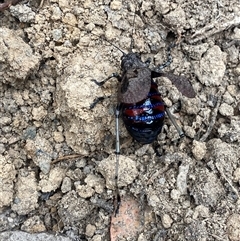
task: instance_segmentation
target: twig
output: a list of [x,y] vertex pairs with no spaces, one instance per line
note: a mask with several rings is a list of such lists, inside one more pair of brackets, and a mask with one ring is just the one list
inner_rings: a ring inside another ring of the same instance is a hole
[[38,10],[42,8],[43,5],[45,0],[41,0],[40,4],[38,8]]
[[3,11],[7,9],[8,8],[13,5],[13,6],[17,4],[23,0],[10,0],[12,1],[8,1],[0,4],[0,11]]
[[227,239],[223,238],[222,238],[214,234],[212,234],[208,232],[209,235],[217,239],[218,240],[223,241]]
[[213,110],[210,122],[208,128],[206,132],[199,140],[200,142],[204,142],[207,139],[211,132],[214,126],[216,121],[217,115],[221,101],[222,94],[220,90],[219,92],[219,96],[220,95],[218,98],[215,109]]
[[72,155],[69,155],[60,157],[52,161],[51,164],[54,164],[61,161],[66,160],[74,159],[80,157],[84,155],[81,154],[76,154]]
[[224,173],[224,172],[220,166],[219,167],[218,163],[216,163],[216,167],[218,171],[225,180],[226,182],[227,180],[227,182],[232,189],[234,193],[235,193],[239,200],[239,195],[238,191],[232,184],[230,180],[228,180]]
[[209,37],[215,34],[223,31],[232,27],[240,25],[240,16],[234,16],[234,18],[230,20],[225,20],[225,21],[221,23],[217,21],[214,22],[197,31],[187,40],[189,42],[187,43],[193,44],[204,39]]

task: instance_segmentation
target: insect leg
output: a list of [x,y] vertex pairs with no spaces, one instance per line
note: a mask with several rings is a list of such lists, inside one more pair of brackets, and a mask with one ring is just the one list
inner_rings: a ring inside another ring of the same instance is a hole
[[119,161],[120,149],[119,132],[119,118],[121,106],[119,105],[121,104],[117,104],[115,115],[116,127],[116,159],[115,176],[115,186],[116,190],[115,197],[115,217],[117,213],[118,213],[121,201],[121,200],[118,187],[118,177]]
[[114,73],[112,74],[108,77],[102,81],[98,82],[98,81],[94,79],[90,80],[92,81],[99,86],[101,86],[110,79],[113,78],[117,78],[119,80],[120,79],[120,75],[118,73]]
[[[112,78],[117,78],[119,82],[120,80],[121,82],[121,77],[118,73],[114,73],[112,74],[108,77],[102,81],[98,82],[97,80],[93,79],[90,80],[92,81],[99,86],[101,86],[107,81]],[[101,101],[103,101],[105,97],[97,97],[90,106],[90,109],[93,109],[96,105],[97,104]]]
[[183,131],[179,126],[175,120],[175,119],[167,107],[165,108],[167,109],[165,109],[169,118],[174,126],[175,126],[176,129],[179,134],[180,138],[183,138],[185,136]]
[[90,105],[90,109],[92,109],[100,102],[104,100],[104,97],[96,97],[98,98],[94,99],[93,103]]

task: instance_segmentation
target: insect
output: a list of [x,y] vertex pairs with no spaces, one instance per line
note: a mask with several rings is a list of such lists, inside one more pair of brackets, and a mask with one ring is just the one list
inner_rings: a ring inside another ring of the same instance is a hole
[[[161,131],[164,122],[165,112],[166,111],[170,119],[176,128],[180,136],[183,137],[184,133],[177,124],[172,115],[166,106],[162,98],[157,85],[154,81],[154,78],[162,76],[169,78],[174,85],[186,96],[190,98],[195,97],[195,92],[191,84],[187,78],[183,76],[179,76],[169,73],[163,73],[161,70],[172,63],[172,58],[170,52],[175,45],[174,43],[168,47],[168,59],[166,63],[157,67],[152,70],[149,68],[150,60],[143,62],[139,53],[132,53],[132,47],[130,52],[126,54],[121,50],[123,54],[121,61],[121,66],[122,74],[113,73],[113,74],[101,82],[93,81],[100,86],[101,86],[108,80],[114,77],[117,78],[120,84],[118,91],[118,103],[116,109],[116,120],[121,115],[126,128],[131,136],[137,141],[143,144],[148,144],[154,142]],[[96,99],[90,108],[93,108],[99,101],[103,100],[103,96]],[[116,136],[119,136],[119,130],[117,120],[116,123]]]
[[[131,136],[137,141],[143,144],[149,144],[156,140],[163,126],[164,122],[165,112],[169,115],[168,116],[179,133],[180,137],[184,136],[182,129],[177,124],[174,118],[165,104],[158,89],[158,87],[154,79],[161,76],[167,77],[177,88],[182,94],[190,98],[194,98],[196,94],[189,80],[183,76],[179,76],[169,73],[163,73],[162,69],[170,65],[172,61],[171,50],[177,44],[173,43],[168,48],[168,57],[167,62],[152,69],[149,68],[151,59],[147,59],[145,62],[141,60],[141,55],[132,51],[133,49],[134,41],[132,37],[129,53],[125,53],[117,46],[105,39],[109,43],[122,52],[123,55],[121,59],[121,75],[114,73],[101,82],[93,80],[97,85],[102,86],[107,81],[112,78],[117,78],[119,84],[116,110],[115,114],[116,118],[116,166],[115,175],[116,195],[117,205],[115,205],[115,215],[120,205],[120,197],[117,185],[118,177],[118,170],[120,150],[119,131],[119,118],[121,114],[125,126]],[[94,100],[93,104],[89,107],[91,109],[100,101],[105,97],[101,97]]]

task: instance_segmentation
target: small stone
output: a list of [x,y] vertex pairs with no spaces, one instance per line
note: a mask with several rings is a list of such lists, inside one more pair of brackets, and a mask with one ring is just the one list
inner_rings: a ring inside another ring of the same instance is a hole
[[235,27],[233,31],[233,35],[232,38],[235,39],[240,39],[240,28],[236,27]]
[[122,2],[117,0],[113,0],[110,5],[110,8],[113,10],[120,10],[122,7]]
[[91,187],[90,187],[87,185],[77,185],[76,187],[76,191],[79,195],[79,196],[83,198],[87,198],[92,197],[95,192],[95,190]]
[[96,236],[95,234],[91,240],[94,241],[102,241],[103,239],[101,235],[97,234]]
[[156,6],[156,9],[163,15],[167,14],[168,13],[170,9],[170,5],[169,1],[157,1],[155,2]]
[[53,134],[53,137],[56,142],[60,143],[64,141],[64,137],[62,133],[63,132],[56,132],[56,130]]
[[185,135],[191,138],[194,138],[195,134],[196,136],[196,131],[194,130],[195,129],[190,126],[184,126],[184,131]]
[[193,215],[193,218],[196,219],[199,217],[204,218],[208,218],[209,216],[209,208],[204,206],[205,205],[198,205],[195,209],[195,211]]
[[239,65],[234,69],[234,73],[238,76],[240,76],[240,65]]
[[167,214],[163,214],[161,218],[162,224],[164,228],[170,228],[173,222],[172,218]]
[[85,231],[86,236],[91,237],[93,236],[96,230],[96,226],[92,225],[93,224],[88,224],[86,227],[86,233]]
[[61,187],[61,191],[64,193],[71,191],[71,184],[72,186],[71,179],[69,177],[65,177],[63,180]]
[[60,8],[65,11],[69,8],[70,5],[69,0],[59,0],[58,3]]
[[233,116],[234,112],[234,111],[233,107],[225,103],[223,103],[219,108],[219,113],[224,116]]
[[156,207],[160,201],[160,200],[157,195],[154,194],[154,195],[149,196],[149,205],[153,207]]
[[182,195],[187,194],[187,176],[189,168],[189,164],[181,164],[183,165],[179,166],[179,173],[177,177],[177,187],[179,191]]
[[91,0],[85,0],[83,5],[85,9],[86,8],[91,8],[92,4],[93,4]]
[[0,154],[4,153],[4,152],[6,149],[4,144],[2,143],[0,143]]
[[65,170],[64,169],[59,167],[54,167],[56,168],[51,169],[49,173],[49,175],[42,174],[40,175],[41,179],[39,183],[39,186],[42,192],[49,192],[54,191],[58,188],[59,188],[62,182],[63,178],[65,174]]
[[54,41],[59,41],[62,37],[62,30],[60,29],[53,29],[52,32],[52,37]]
[[39,106],[41,107],[33,108],[32,112],[33,118],[33,119],[39,121],[43,119],[47,114],[47,112],[44,108],[43,106]]
[[105,183],[103,178],[95,176],[96,175],[90,174],[85,178],[84,182],[85,180],[85,182],[89,187],[93,187],[98,194],[99,192],[99,194],[103,192],[105,187]]
[[197,160],[199,161],[203,159],[206,153],[207,147],[206,149],[206,144],[204,142],[200,142],[195,140],[193,142],[193,146],[192,151],[193,155],[196,159]]
[[29,139],[33,140],[36,136],[36,127],[34,126],[30,126],[26,128],[23,132],[22,138],[25,140]]
[[141,8],[143,12],[145,12],[151,10],[152,3],[147,1],[143,1]]
[[170,192],[172,193],[170,194],[172,199],[174,200],[178,200],[181,194],[179,191],[180,190],[174,189]]
[[52,13],[51,17],[53,21],[54,20],[60,20],[62,15],[62,12],[60,8],[58,7],[54,7]]
[[65,13],[67,14],[63,17],[62,21],[65,23],[69,24],[71,26],[75,26],[79,23],[78,22],[76,18],[75,15],[74,15],[71,13]]
[[[126,186],[133,182],[138,174],[137,165],[136,167],[136,162],[129,158],[121,155],[119,157],[118,184],[118,186],[121,187]],[[99,170],[106,180],[106,184],[107,188],[111,189],[115,189],[115,174],[116,156],[114,155],[110,155],[109,157],[101,161],[98,167],[100,169]]]
[[10,7],[10,11],[12,15],[18,19],[19,19],[20,22],[29,23],[30,23],[34,22],[36,14],[31,8],[24,4],[19,4],[21,5],[12,6]]
[[0,118],[0,126],[2,126],[10,124],[12,121],[10,117],[4,117],[4,116]]
[[229,237],[231,241],[239,241],[240,239],[240,214],[235,213],[230,216],[229,217],[227,221],[227,223],[228,237]]
[[[222,97],[223,97],[223,102],[224,102],[230,105],[234,103],[235,101],[233,97],[232,97],[228,91],[226,91]],[[240,75],[240,74],[236,74],[239,75]]]
[[233,174],[234,182],[240,182],[240,167],[238,167],[234,172]]
[[[31,74],[36,73],[39,69],[40,60],[40,56],[35,53],[33,53],[33,49],[29,45],[25,43],[21,37],[19,37],[15,30],[11,30],[2,26],[0,29],[0,43],[7,43],[7,45],[1,44],[0,52],[1,66],[0,82],[7,83],[14,85],[20,80],[24,80]],[[14,106],[10,107],[14,109]],[[21,5],[23,4],[18,4]]]

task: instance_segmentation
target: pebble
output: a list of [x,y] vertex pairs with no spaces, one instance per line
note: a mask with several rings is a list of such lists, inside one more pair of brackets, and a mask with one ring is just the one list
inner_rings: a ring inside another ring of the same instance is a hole
[[234,111],[233,107],[225,103],[224,103],[220,105],[219,109],[219,113],[224,116],[233,116],[234,112]]
[[206,145],[204,142],[201,142],[194,140],[193,143],[192,151],[193,155],[195,158],[195,159],[199,161],[203,159],[205,155],[207,150]]
[[162,224],[164,228],[170,228],[173,222],[172,218],[167,214],[163,214],[161,218]]

